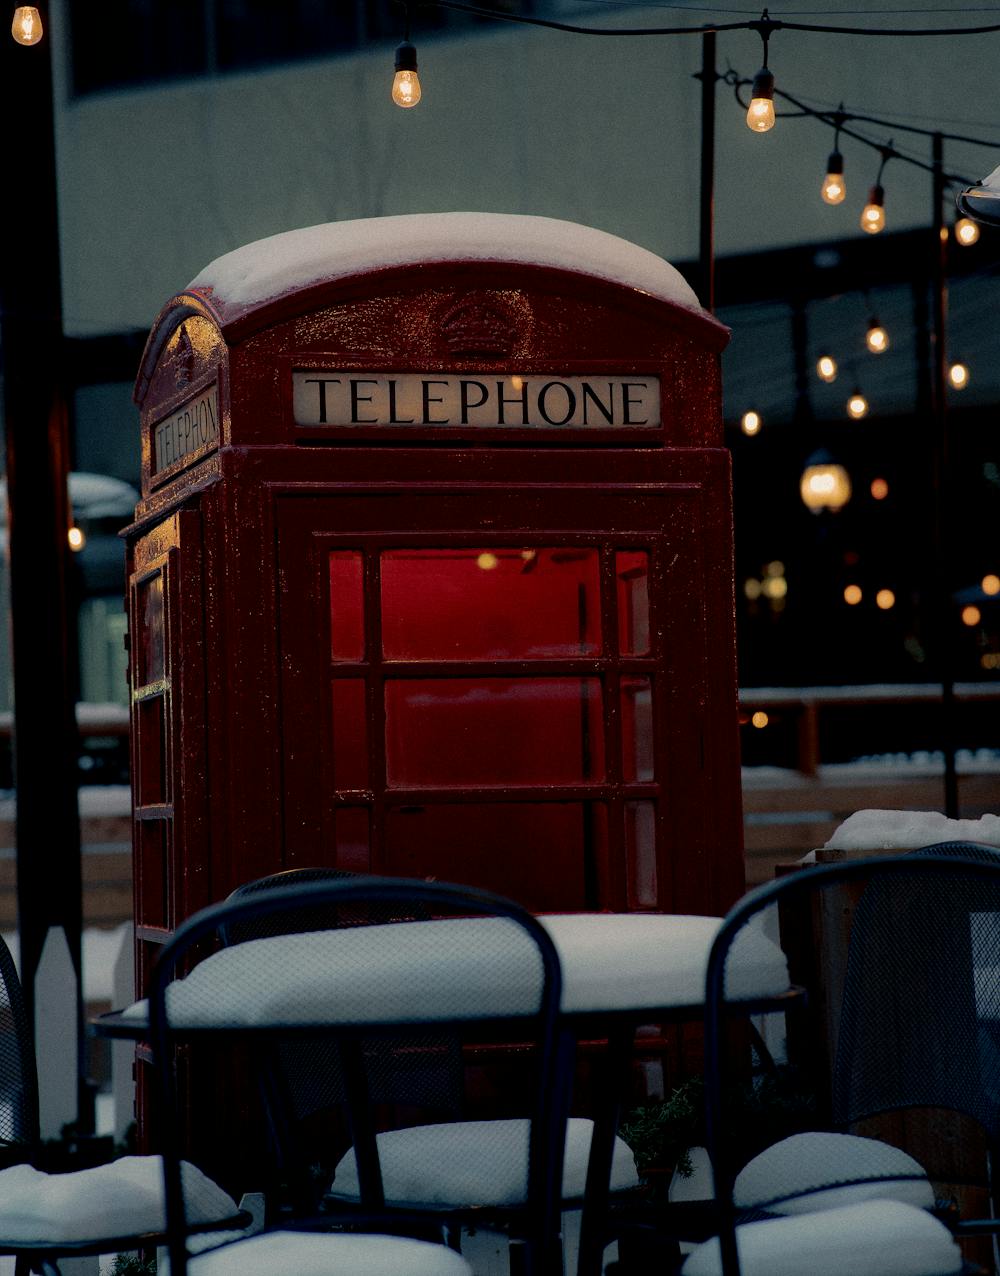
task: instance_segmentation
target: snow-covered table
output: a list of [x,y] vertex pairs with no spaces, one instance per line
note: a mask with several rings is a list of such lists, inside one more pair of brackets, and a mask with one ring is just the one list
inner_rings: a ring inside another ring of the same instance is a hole
[[[537,1008],[541,974],[537,953],[505,918],[448,918],[349,928],[255,940],[216,952],[168,989],[167,1009],[173,1029],[193,1033],[219,1025],[251,1032],[257,1024],[394,1023],[468,1020],[529,1015]],[[598,1102],[584,1204],[579,1276],[600,1272],[620,1092],[627,1078],[636,1028],[641,1025],[696,1018],[702,1013],[708,955],[721,919],[677,914],[549,914],[539,918],[558,950],[562,975],[561,1013],[576,1038],[605,1040],[602,1083],[594,1087]],[[732,957],[727,992],[753,1009],[775,1005],[792,995],[784,953],[762,931],[746,931]],[[149,1034],[148,1004],[141,1002],[97,1021],[97,1032],[140,1039]],[[512,942],[525,944],[523,962],[511,962]],[[271,974],[265,986],[259,977],[262,958],[277,955],[266,963]]]
[[[221,1026],[250,1029],[260,1024],[306,1024],[328,1022],[425,1022],[525,1015],[537,1008],[541,966],[528,954],[512,979],[511,950],[513,924],[499,918],[450,918],[322,931],[258,939],[216,952],[168,989],[167,1008],[173,1029],[190,1031]],[[574,1019],[607,1016],[685,1018],[701,1013],[708,952],[721,923],[719,918],[681,915],[596,913],[546,915],[539,918],[555,944],[562,971],[561,1013]],[[733,955],[728,996],[749,1001],[771,1000],[789,992],[787,965],[779,947],[760,931],[748,931]],[[94,1028],[100,1035],[145,1038],[149,1029],[146,1001],[98,1018]],[[265,985],[258,976],[264,958],[271,973]],[[448,973],[460,968],[461,980],[449,980]]]

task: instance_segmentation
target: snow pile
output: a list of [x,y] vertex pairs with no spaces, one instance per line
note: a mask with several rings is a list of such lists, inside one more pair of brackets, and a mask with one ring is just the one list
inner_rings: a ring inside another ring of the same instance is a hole
[[222,303],[246,308],[311,284],[405,264],[452,261],[513,262],[547,266],[578,272],[632,287],[687,308],[701,310],[697,297],[676,269],[648,250],[603,231],[567,221],[537,216],[489,213],[453,212],[449,213],[399,215],[323,224],[281,233],[241,247],[214,260],[197,275],[188,288],[209,291]]
[[853,814],[840,825],[822,849],[843,851],[913,849],[948,841],[965,841],[1000,847],[1000,816],[984,815],[978,819],[950,819],[937,812],[886,810],[861,810]]

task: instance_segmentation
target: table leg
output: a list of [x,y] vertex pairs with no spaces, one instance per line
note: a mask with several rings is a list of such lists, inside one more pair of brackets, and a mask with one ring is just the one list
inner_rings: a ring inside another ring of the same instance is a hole
[[610,1034],[603,1067],[599,1069],[595,1100],[593,1137],[588,1164],[581,1223],[577,1276],[601,1276],[603,1255],[608,1239],[609,1192],[612,1163],[623,1089],[627,1083],[629,1066],[633,1053],[634,1027],[625,1026]]

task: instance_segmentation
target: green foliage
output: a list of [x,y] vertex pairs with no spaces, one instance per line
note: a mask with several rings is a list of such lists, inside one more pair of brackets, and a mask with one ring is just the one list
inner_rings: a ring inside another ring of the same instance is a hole
[[156,1276],[156,1263],[155,1258],[143,1263],[136,1254],[118,1254],[115,1258],[112,1270],[112,1276]]
[[[732,1085],[725,1099],[726,1133],[738,1150],[739,1161],[742,1165],[767,1146],[801,1129],[816,1128],[817,1108],[816,1095],[797,1069],[783,1064],[770,1072],[762,1072]],[[640,1174],[677,1169],[684,1177],[692,1172],[688,1150],[705,1142],[703,1079],[698,1077],[687,1080],[665,1099],[632,1109],[623,1120],[618,1133],[633,1151]]]

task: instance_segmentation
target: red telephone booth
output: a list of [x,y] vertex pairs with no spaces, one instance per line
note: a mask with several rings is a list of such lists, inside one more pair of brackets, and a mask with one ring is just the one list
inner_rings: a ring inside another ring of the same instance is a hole
[[442,213],[337,224],[283,234],[220,258],[163,309],[150,335],[136,387],[142,422],[142,500],[128,532],[137,924],[141,971],[177,921],[246,880],[287,867],[316,864],[454,880],[493,888],[538,909],[722,910],[743,888],[736,696],[729,456],[722,445],[718,357],[727,336],[670,266],[644,250],[598,231],[544,218]]

